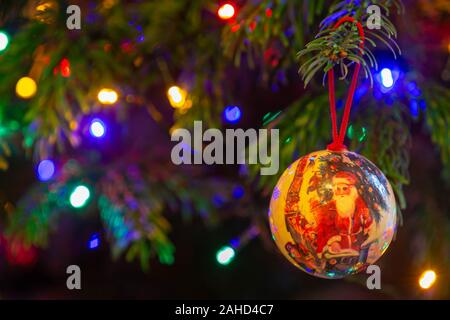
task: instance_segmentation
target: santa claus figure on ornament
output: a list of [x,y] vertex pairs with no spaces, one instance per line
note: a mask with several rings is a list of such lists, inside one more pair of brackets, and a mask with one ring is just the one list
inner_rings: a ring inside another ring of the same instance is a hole
[[356,262],[365,263],[367,258],[367,254],[371,240],[370,234],[371,228],[374,222],[369,210],[362,196],[358,193],[357,184],[357,178],[353,173],[343,171],[336,173],[332,180],[333,199],[324,205],[315,208],[317,220],[317,252],[320,258],[322,255],[329,260],[329,264],[336,265],[340,262],[345,263],[352,263]]

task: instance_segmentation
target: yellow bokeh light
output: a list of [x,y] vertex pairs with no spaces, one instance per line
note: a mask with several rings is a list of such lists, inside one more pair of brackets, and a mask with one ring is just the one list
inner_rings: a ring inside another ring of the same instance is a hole
[[172,107],[176,108],[180,108],[184,106],[186,101],[187,92],[181,88],[177,86],[173,86],[169,88],[167,92],[167,96]]
[[37,88],[36,82],[31,78],[29,77],[23,77],[17,82],[16,87],[16,94],[20,97],[24,99],[28,99],[33,97],[36,94]]
[[36,11],[44,12],[50,9],[54,9],[55,7],[55,3],[51,2],[45,2],[47,3],[43,3],[36,6]]
[[181,127],[175,125],[173,126],[169,129],[169,131],[170,135],[174,134],[175,131]]
[[422,289],[428,289],[435,283],[436,279],[436,273],[432,270],[425,270],[421,275],[419,279],[419,284]]
[[187,98],[183,106],[180,110],[181,113],[183,114],[187,112],[192,106],[192,100],[188,99]]
[[70,129],[74,131],[75,130],[78,128],[78,124],[77,121],[73,120],[71,121],[70,121],[69,125]]
[[98,96],[97,97],[100,103],[110,105],[110,104],[114,104],[118,99],[118,95],[116,91],[112,89],[107,88],[103,88],[98,92]]

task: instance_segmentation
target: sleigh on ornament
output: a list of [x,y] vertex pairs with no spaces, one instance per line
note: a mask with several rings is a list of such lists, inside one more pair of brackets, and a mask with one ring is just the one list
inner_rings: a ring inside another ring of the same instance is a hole
[[322,273],[324,272],[345,275],[349,270],[349,266],[354,266],[355,270],[367,265],[367,259],[370,247],[372,242],[368,243],[359,250],[357,250],[350,248],[341,249],[338,251],[333,251],[332,247],[330,246],[325,247],[323,251],[317,254],[317,247],[315,246],[315,242],[311,242],[310,240],[311,235],[308,235],[308,240],[304,239],[305,234],[299,236],[295,236],[295,243],[288,242],[285,247],[291,258],[295,260],[301,267],[309,272],[316,273]]
[[370,246],[370,244],[358,250],[348,249],[343,249],[338,252],[333,252],[328,248],[323,252],[323,256],[325,263],[324,269],[329,272],[346,272],[351,264],[357,268],[362,266],[367,263],[367,258]]
[[[289,242],[285,245],[286,252],[304,269],[313,273],[335,273],[340,275],[344,275],[349,271],[349,267],[352,266],[357,270],[367,264],[367,259],[370,247],[373,242],[367,242],[368,236],[368,230],[367,225],[355,223],[360,217],[356,215],[349,226],[343,225],[344,228],[339,229],[334,219],[317,219],[321,222],[318,224],[313,221],[309,221],[299,212],[293,212],[285,215],[287,229],[295,243]],[[329,214],[329,212],[324,212],[321,214]],[[361,216],[361,221],[365,221]],[[347,233],[352,230],[353,232]]]

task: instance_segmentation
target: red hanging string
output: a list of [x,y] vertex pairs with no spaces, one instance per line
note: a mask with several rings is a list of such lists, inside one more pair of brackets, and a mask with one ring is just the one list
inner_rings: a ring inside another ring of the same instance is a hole
[[[332,136],[333,140],[332,143],[327,146],[327,149],[333,151],[341,151],[347,149],[343,143],[348,124],[350,112],[357,83],[359,73],[361,65],[357,62],[356,64],[344,109],[344,113],[339,132],[337,130],[337,120],[335,99],[334,76],[333,68],[328,71],[329,98],[330,106],[330,112],[332,124]],[[353,18],[348,16],[340,19],[332,29],[337,29],[343,22],[352,22],[357,25],[360,38],[360,51],[363,55],[365,37],[362,25]]]

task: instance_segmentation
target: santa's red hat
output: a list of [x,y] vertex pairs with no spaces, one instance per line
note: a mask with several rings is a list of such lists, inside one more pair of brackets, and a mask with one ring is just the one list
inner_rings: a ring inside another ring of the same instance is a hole
[[355,185],[357,181],[357,179],[355,175],[353,173],[344,171],[340,171],[333,177],[333,181],[337,183],[341,182],[342,183],[353,185]]

